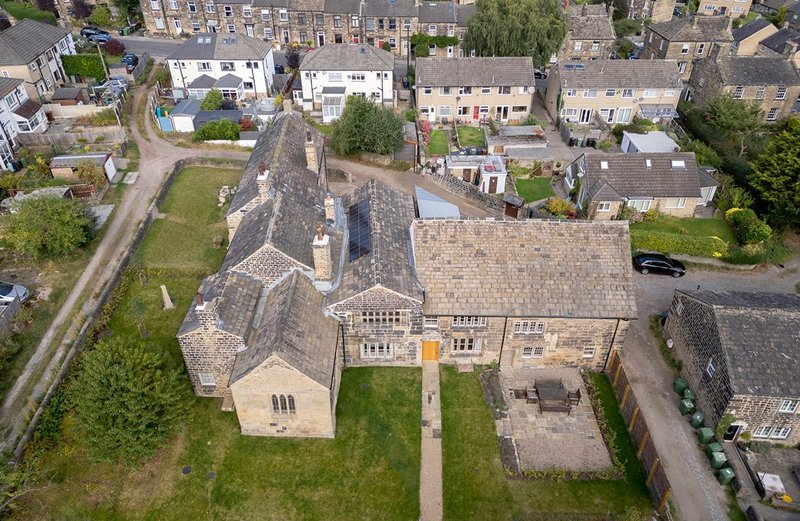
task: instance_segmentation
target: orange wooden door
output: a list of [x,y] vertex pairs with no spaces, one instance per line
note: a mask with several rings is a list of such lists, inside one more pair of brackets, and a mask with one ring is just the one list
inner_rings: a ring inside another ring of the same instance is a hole
[[422,341],[422,361],[437,361],[439,356],[439,341]]

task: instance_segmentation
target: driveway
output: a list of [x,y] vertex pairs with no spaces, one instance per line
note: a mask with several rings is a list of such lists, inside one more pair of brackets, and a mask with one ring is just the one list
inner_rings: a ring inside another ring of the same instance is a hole
[[694,431],[677,410],[678,397],[672,390],[673,374],[661,357],[657,344],[649,330],[649,317],[667,309],[672,299],[675,289],[693,290],[738,291],[794,292],[794,286],[800,279],[800,259],[795,259],[783,269],[774,266],[761,273],[733,273],[718,271],[690,270],[685,277],[678,279],[666,276],[634,274],[639,320],[633,322],[622,353],[622,359],[633,391],[650,429],[650,434],[656,446],[673,490],[673,500],[683,521],[724,521],[728,520],[725,492],[716,482],[704,454],[698,449]]
[[145,52],[149,53],[154,59],[165,59],[175,51],[184,41],[180,39],[149,38],[138,36],[119,36],[118,39],[124,43],[127,52],[138,54]]

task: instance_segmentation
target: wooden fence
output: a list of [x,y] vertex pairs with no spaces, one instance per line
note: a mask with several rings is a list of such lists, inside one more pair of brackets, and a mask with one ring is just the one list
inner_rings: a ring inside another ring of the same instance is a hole
[[654,444],[650,436],[650,432],[646,422],[641,412],[618,353],[614,351],[609,360],[606,370],[619,401],[619,407],[637,449],[637,455],[640,459],[647,475],[646,483],[652,494],[657,511],[660,515],[669,510],[667,502],[671,495],[671,487]]

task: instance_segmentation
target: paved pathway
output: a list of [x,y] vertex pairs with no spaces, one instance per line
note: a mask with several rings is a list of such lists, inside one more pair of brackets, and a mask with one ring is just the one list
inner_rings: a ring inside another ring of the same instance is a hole
[[439,366],[438,361],[423,361],[422,410],[421,456],[420,481],[420,521],[440,521],[443,516],[442,485],[441,406],[439,384]]

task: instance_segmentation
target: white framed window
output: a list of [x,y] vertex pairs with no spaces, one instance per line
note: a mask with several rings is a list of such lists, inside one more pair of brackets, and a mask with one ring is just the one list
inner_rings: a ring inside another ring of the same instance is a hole
[[678,69],[679,73],[683,74],[685,72],[686,68],[687,62],[678,62]]
[[216,11],[215,5],[213,1],[210,1],[205,4],[207,14],[208,13],[215,13]]
[[150,5],[151,9],[155,11],[160,10],[160,5],[159,0],[150,0]]
[[399,324],[403,322],[403,313],[400,311],[372,311],[368,312],[364,312],[360,313],[360,323],[365,324],[382,325]]
[[434,317],[426,317],[424,320],[424,328],[429,329],[434,329],[438,328],[438,318]]
[[704,7],[704,10],[707,11],[712,11],[715,9],[715,5],[710,4],[706,4]]
[[343,81],[343,77],[341,72],[331,72],[328,74],[328,78],[329,82],[332,82],[336,83],[341,82]]
[[787,87],[783,86],[782,86],[778,88],[775,98],[777,100],[784,100],[786,96],[787,91]]
[[177,10],[178,8],[178,4],[177,0],[169,0],[169,8],[172,10]]
[[674,97],[675,95],[675,91],[673,90],[666,90],[665,89],[663,97]]
[[452,116],[452,106],[448,105],[444,106],[439,106],[438,108],[438,112],[440,116]]
[[247,18],[251,18],[252,16],[252,7],[249,5],[245,5],[243,6],[242,7],[242,11],[243,17]]
[[482,117],[486,117],[487,114],[488,116],[489,110],[489,106],[480,106],[479,109],[479,115]]
[[683,55],[687,55],[689,52],[689,44],[684,44],[683,43],[682,48],[680,53]]
[[616,89],[610,88],[611,89],[606,89],[605,96],[608,97],[614,97],[616,94]]
[[485,327],[487,323],[486,317],[480,316],[454,316],[452,323],[453,327]]
[[428,29],[427,31],[429,36],[436,36],[437,34],[437,26],[434,24],[430,24],[428,25]]
[[221,70],[226,72],[235,71],[235,63],[233,62],[220,62],[220,66]]
[[759,86],[756,91],[755,98],[757,100],[762,100],[764,99],[765,91],[765,86]]
[[542,321],[517,320],[514,324],[514,334],[543,334],[545,330],[545,323]]
[[772,426],[758,426],[753,432],[753,437],[760,438],[768,438],[772,431]]
[[480,352],[481,347],[481,343],[480,339],[468,338],[454,338],[452,341],[452,351],[454,354],[471,353],[475,353]]
[[481,94],[486,95],[491,94],[491,87],[481,87]]
[[715,374],[716,370],[713,359],[711,358],[710,357],[705,370],[706,375],[710,378],[713,378]]
[[457,111],[457,115],[460,116],[469,116],[470,114],[470,107],[468,106],[458,106]]
[[211,70],[211,66],[210,62],[197,62],[197,65],[198,71],[209,71]]
[[527,106],[512,106],[511,108],[511,112],[514,113],[523,113],[527,112],[528,108]]
[[285,9],[280,9],[279,12],[279,20],[282,21],[288,21],[288,11]]
[[733,6],[732,8],[732,12],[739,14],[743,13],[744,12],[744,8],[737,6]]
[[584,89],[583,92],[583,97],[586,98],[595,98],[597,95],[597,89]]
[[734,92],[733,97],[736,99],[742,99],[744,94],[744,86],[736,86]]
[[502,86],[498,87],[498,94],[501,95],[510,95],[511,93],[511,87],[509,86]]
[[470,86],[462,86],[458,88],[458,94],[461,95],[471,95],[472,93],[472,87]]
[[[154,23],[156,28],[160,30],[166,29],[165,28],[165,24],[163,18],[154,18]],[[34,69],[36,65],[32,64],[30,64],[35,66],[33,67]]]
[[782,426],[784,427],[779,427],[775,428],[771,436],[770,437],[774,439],[787,439],[791,431],[791,428],[787,426]]
[[574,51],[581,51],[582,49],[582,41],[575,41],[574,44]]
[[783,400],[779,408],[779,412],[784,413],[793,413],[797,411],[798,405],[800,401],[787,399],[788,400]]
[[451,93],[451,87],[447,86],[449,87],[439,87],[439,95],[442,96],[449,96]]
[[354,73],[351,78],[353,82],[354,81],[365,81],[365,74],[363,73]]
[[391,343],[379,342],[374,342],[370,343],[361,343],[361,359],[393,359],[394,357],[393,345]]
[[595,52],[600,50],[600,42],[598,41],[593,41],[591,45],[591,51],[595,51]]
[[432,87],[423,87],[423,94],[428,95],[432,94]]
[[455,36],[455,25],[453,24],[449,24],[447,27],[447,36],[451,37]]
[[600,212],[609,212],[611,209],[611,203],[609,202],[600,202],[597,207],[597,211]]
[[697,49],[696,54],[700,55],[703,54],[705,47],[705,43],[699,43]]
[[656,98],[658,95],[658,89],[644,89],[643,93],[643,97],[646,98]]
[[182,30],[182,25],[180,20],[176,18],[177,19],[173,19],[173,23],[176,31],[180,33]]
[[202,372],[198,374],[200,381],[201,387],[216,387],[215,379],[213,374],[208,372]]
[[778,114],[778,110],[780,110],[776,107],[772,107],[769,111],[767,115],[767,121],[773,121],[777,120]]
[[274,36],[271,28],[265,27],[263,31],[264,37],[267,40],[273,40]]
[[627,206],[631,207],[635,209],[640,212],[645,212],[649,210],[652,202],[651,200],[636,199],[632,199],[628,201]]
[[351,17],[351,27],[356,28],[358,28],[360,24],[360,21],[359,16],[355,15]]
[[271,10],[269,9],[261,9],[261,17],[262,21],[270,21],[271,19]]
[[236,31],[235,25],[233,24],[227,24],[227,32],[230,33],[235,33]]
[[388,38],[388,42],[389,42],[392,49],[395,49],[397,46],[397,42],[396,38]]
[[686,198],[667,198],[665,208],[685,208],[686,204]]
[[195,34],[196,33],[200,32],[200,22],[198,21],[193,21],[191,22],[192,30]]
[[519,89],[519,94],[528,94],[529,92],[529,86],[520,86]]
[[542,358],[544,354],[544,347],[540,346],[534,346],[536,347],[530,346],[532,347],[523,347],[522,354],[522,358]]
[[576,97],[577,95],[577,90],[575,89],[568,89],[566,92],[566,96],[569,97]]
[[590,359],[594,358],[596,353],[596,349],[593,347],[585,347],[583,350],[582,358],[585,359]]

